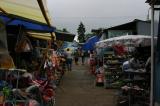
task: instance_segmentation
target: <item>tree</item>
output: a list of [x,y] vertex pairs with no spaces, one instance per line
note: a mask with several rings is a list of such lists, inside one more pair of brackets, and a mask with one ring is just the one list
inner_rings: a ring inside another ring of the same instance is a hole
[[67,32],[69,31],[65,28],[63,28],[62,30],[63,32]]
[[56,31],[63,32],[70,32],[65,28],[61,29],[56,29]]
[[85,27],[81,21],[80,24],[77,30],[78,35],[78,39],[80,43],[86,42],[85,41],[85,30],[86,32]]

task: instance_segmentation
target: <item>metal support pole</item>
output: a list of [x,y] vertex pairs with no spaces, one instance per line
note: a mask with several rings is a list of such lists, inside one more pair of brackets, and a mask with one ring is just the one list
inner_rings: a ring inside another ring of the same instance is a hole
[[150,89],[150,106],[154,106],[154,100],[153,102],[154,98],[153,99],[154,94],[153,90],[154,88],[154,82],[153,84],[154,80],[154,5],[151,5],[151,80],[150,84],[151,82]]
[[20,75],[19,76],[19,71],[17,71],[17,78],[18,76],[16,84],[16,89],[18,89],[19,85],[18,87],[19,83],[19,79]]

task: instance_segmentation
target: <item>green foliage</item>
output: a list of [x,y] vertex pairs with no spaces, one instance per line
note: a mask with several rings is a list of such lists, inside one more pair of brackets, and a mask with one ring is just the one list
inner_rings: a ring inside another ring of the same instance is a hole
[[61,29],[56,29],[57,31],[62,32],[70,32],[65,28]]
[[86,42],[85,41],[85,30],[86,32],[85,27],[81,21],[80,24],[77,30],[78,35],[78,39],[80,43]]
[[69,31],[65,28],[64,27],[62,31],[64,32],[68,32]]

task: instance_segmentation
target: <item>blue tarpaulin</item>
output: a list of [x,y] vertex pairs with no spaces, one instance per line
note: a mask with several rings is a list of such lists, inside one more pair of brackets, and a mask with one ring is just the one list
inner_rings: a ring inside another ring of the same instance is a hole
[[82,49],[86,51],[90,50],[94,50],[95,43],[99,41],[100,38],[98,36],[94,36],[90,38],[89,38],[86,43],[82,46]]
[[55,27],[51,27],[46,24],[42,23],[32,20],[28,19],[18,16],[13,15],[11,14],[7,14],[7,15],[3,13],[0,13],[0,19],[3,20],[3,23],[4,21],[6,25],[19,25],[24,26],[26,30],[29,30],[43,32],[50,33],[55,31]]

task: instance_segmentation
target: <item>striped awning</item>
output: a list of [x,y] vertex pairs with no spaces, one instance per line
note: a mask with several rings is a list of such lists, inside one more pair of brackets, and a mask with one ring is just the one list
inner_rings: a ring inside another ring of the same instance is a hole
[[[64,41],[73,42],[75,35],[70,33],[62,32],[55,31],[55,33],[53,33],[54,37],[55,35],[54,40],[56,39],[57,40]],[[33,38],[47,40],[51,40],[52,38],[51,34],[49,33],[38,33],[28,32],[29,36]]]
[[[49,33],[38,33],[28,32],[28,36],[32,38],[44,40],[52,40],[51,34]],[[53,35],[55,36],[54,32]],[[55,41],[55,38],[54,39]]]
[[160,0],[147,0],[146,2],[150,4],[159,5],[160,5]]

